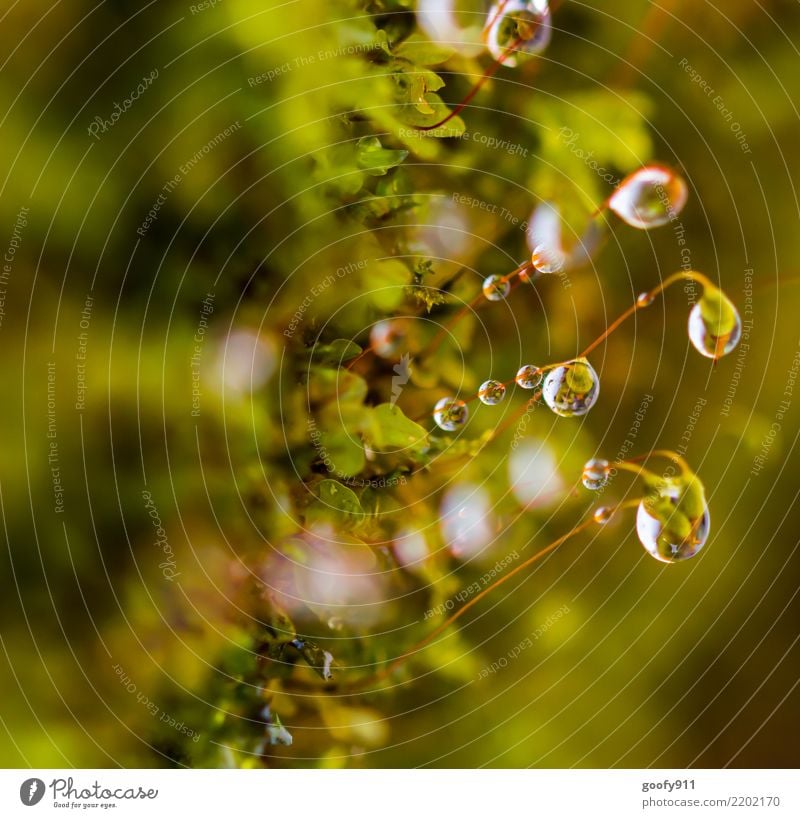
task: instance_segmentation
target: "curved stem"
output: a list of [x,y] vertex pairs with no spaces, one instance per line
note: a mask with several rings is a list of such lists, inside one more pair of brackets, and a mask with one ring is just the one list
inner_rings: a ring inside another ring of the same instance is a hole
[[416,653],[426,647],[437,637],[489,594],[508,581],[513,577],[556,549],[570,538],[596,523],[593,517],[589,517],[566,533],[500,577],[493,583],[474,596],[459,609],[434,629],[405,653],[398,657],[372,676],[354,683],[351,689],[359,689],[367,685],[383,680]]
[[657,475],[649,470],[633,462],[633,460],[626,461],[621,461],[617,463],[609,464],[608,472],[613,469],[621,471],[627,471],[634,474],[638,477],[649,477],[657,479]]
[[642,294],[633,305],[624,312],[597,338],[581,353],[579,357],[585,357],[608,338],[619,326],[635,313],[650,306],[655,298],[660,295],[673,284],[682,280],[693,280],[705,288],[712,288],[716,286],[704,275],[695,271],[679,271],[669,276],[654,288]]
[[509,57],[524,40],[518,37],[484,72],[472,88],[456,107],[451,111],[441,120],[434,125],[424,126],[417,126],[416,130],[428,132],[440,128],[463,111],[485,84],[499,69]]
[[627,463],[633,463],[642,462],[652,457],[659,457],[668,459],[677,464],[684,473],[690,473],[691,469],[687,461],[680,455],[670,450],[654,450],[646,454],[633,457],[628,459]]

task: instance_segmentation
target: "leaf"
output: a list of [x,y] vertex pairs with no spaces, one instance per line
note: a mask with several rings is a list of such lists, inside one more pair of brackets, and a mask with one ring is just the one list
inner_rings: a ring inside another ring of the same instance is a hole
[[400,408],[395,405],[385,403],[373,408],[371,421],[365,435],[371,447],[377,451],[416,449],[427,445],[428,432],[420,425],[406,417]]
[[357,495],[351,489],[335,480],[329,479],[324,479],[318,485],[315,492],[320,501],[329,509],[345,515],[363,516],[364,513]]
[[315,447],[318,457],[330,472],[340,477],[352,477],[362,472],[366,464],[365,453],[362,444],[351,434],[343,429],[337,432],[321,432]]
[[346,370],[323,367],[312,367],[310,372],[307,386],[308,398],[311,403],[324,403],[335,401],[342,403],[356,403],[361,404],[365,400],[368,390],[366,381],[356,374]]
[[395,309],[405,299],[405,287],[410,283],[411,273],[408,267],[398,260],[390,259],[380,263],[377,270],[370,273],[370,280],[374,287],[371,296],[372,303],[380,309],[387,312]]
[[408,157],[408,150],[393,150],[383,148],[379,138],[375,136],[368,136],[358,140],[356,152],[357,156],[356,160],[359,168],[374,176],[383,176],[392,168],[402,163]]
[[442,64],[452,57],[455,52],[453,48],[421,38],[412,37],[405,41],[393,51],[394,56],[404,59],[417,66],[428,66]]
[[310,359],[318,363],[333,364],[339,366],[344,362],[352,359],[358,356],[362,352],[362,348],[357,344],[347,339],[337,339],[328,344],[315,343],[310,350]]

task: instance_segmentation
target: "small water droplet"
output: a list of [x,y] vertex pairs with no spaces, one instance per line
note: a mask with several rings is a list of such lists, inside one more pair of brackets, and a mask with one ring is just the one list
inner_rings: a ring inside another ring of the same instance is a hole
[[724,293],[716,288],[705,287],[703,296],[691,310],[688,325],[689,338],[692,344],[703,356],[716,360],[729,353],[736,347],[741,337],[742,323],[737,310]]
[[636,300],[636,305],[640,308],[644,308],[649,307],[653,303],[655,299],[655,295],[650,291],[646,291],[639,294]]
[[566,362],[548,371],[543,383],[542,394],[545,402],[552,411],[563,417],[575,417],[587,414],[595,404],[599,395],[599,377],[587,359],[581,358]]
[[468,408],[465,402],[459,399],[455,398],[446,397],[437,402],[433,415],[435,423],[444,431],[455,431],[461,426],[465,424],[468,418]]
[[505,299],[510,291],[510,282],[504,276],[496,275],[490,275],[484,281],[482,287],[483,294],[488,301],[499,301]]
[[668,224],[682,211],[688,198],[688,188],[684,179],[678,174],[668,168],[656,165],[643,167],[626,177],[608,200],[608,207],[630,226],[645,230]]
[[543,374],[540,368],[534,365],[524,365],[518,371],[515,378],[516,383],[522,388],[530,390],[536,388],[542,382]]
[[506,386],[501,382],[494,380],[487,380],[481,386],[479,390],[478,396],[481,402],[487,405],[496,405],[502,402],[506,394]]
[[600,506],[593,512],[593,518],[596,523],[603,525],[610,521],[614,513],[615,509],[610,506]]
[[[504,64],[512,67],[532,56],[542,53],[548,47],[552,34],[551,16],[548,0],[501,0],[488,11],[489,27],[485,34],[488,49],[496,60],[503,58]],[[509,48],[513,48],[512,53],[508,52]]]
[[602,488],[607,484],[609,477],[609,461],[602,459],[592,459],[586,463],[583,470],[582,481],[584,486],[589,490],[596,491]]
[[686,560],[696,555],[706,543],[710,529],[710,517],[703,487],[699,480],[694,475],[662,478],[641,501],[638,508],[636,525],[638,538],[649,554],[659,561],[670,563]]

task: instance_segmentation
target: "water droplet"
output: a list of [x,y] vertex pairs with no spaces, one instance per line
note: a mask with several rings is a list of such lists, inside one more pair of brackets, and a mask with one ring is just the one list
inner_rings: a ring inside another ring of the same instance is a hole
[[613,516],[615,509],[610,506],[601,506],[596,509],[593,514],[593,518],[596,523],[603,525],[610,521]]
[[644,167],[627,176],[608,200],[608,207],[629,225],[641,229],[649,229],[667,224],[679,215],[688,200],[688,188],[685,181],[680,175],[665,167],[654,165]]
[[545,376],[542,392],[545,402],[552,411],[563,417],[575,417],[587,414],[595,404],[599,395],[599,376],[585,357],[567,362],[549,370]]
[[686,560],[696,555],[702,548],[707,540],[710,528],[710,517],[703,487],[697,478],[693,475],[659,479],[651,488],[650,493],[644,497],[638,507],[636,527],[638,536],[645,549],[657,560],[669,563]]
[[555,274],[560,272],[564,266],[564,257],[563,253],[551,247],[541,244],[534,248],[531,259],[531,263],[537,271],[543,274]]
[[441,399],[436,405],[434,409],[434,420],[438,427],[446,431],[456,431],[458,428],[466,423],[468,416],[468,408],[465,402],[459,399],[446,397]]
[[691,310],[688,325],[689,338],[694,347],[704,356],[715,360],[731,352],[737,345],[741,336],[742,324],[737,310],[724,293],[715,287],[705,286],[703,295]]
[[510,282],[504,276],[498,275],[491,275],[484,280],[482,287],[483,295],[490,301],[500,301],[507,297],[510,291]]
[[547,48],[552,36],[551,15],[548,0],[501,0],[490,9],[488,16],[489,25],[485,35],[489,51],[496,60],[503,58],[504,64],[513,67],[530,57],[541,53]]
[[536,388],[542,382],[543,374],[539,367],[532,365],[524,365],[519,370],[515,378],[516,383],[521,387],[528,390]]
[[481,402],[487,405],[496,405],[502,402],[506,393],[506,386],[501,382],[494,380],[487,380],[481,386],[478,395]]
[[394,318],[379,321],[372,326],[370,333],[370,345],[375,354],[382,358],[391,360],[400,358],[402,353],[405,349],[409,330],[409,321],[404,318]]
[[584,486],[589,490],[596,491],[602,488],[607,484],[609,477],[609,461],[602,459],[592,459],[586,463],[583,470],[582,481]]
[[650,306],[654,301],[656,296],[650,291],[640,293],[637,297],[636,302],[637,307],[641,308],[645,308]]

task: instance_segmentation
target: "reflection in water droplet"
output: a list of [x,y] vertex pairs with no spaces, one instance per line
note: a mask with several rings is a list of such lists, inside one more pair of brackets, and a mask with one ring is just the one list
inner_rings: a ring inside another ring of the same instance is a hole
[[510,291],[510,282],[504,276],[498,275],[490,275],[484,281],[482,287],[483,294],[488,301],[500,301],[507,297]]
[[370,345],[375,354],[384,359],[399,359],[406,346],[409,328],[409,321],[404,318],[395,318],[378,321],[370,330]]
[[710,517],[702,483],[693,475],[684,475],[677,477],[659,478],[651,487],[650,491],[639,504],[637,515],[637,534],[645,549],[657,560],[670,563],[688,559],[696,555],[702,548],[707,540],[710,528]]
[[649,229],[668,224],[682,211],[688,198],[688,188],[683,178],[678,174],[667,168],[655,165],[641,168],[624,179],[608,201],[608,207],[629,225],[641,229]]
[[563,417],[575,417],[587,414],[595,404],[599,395],[599,377],[589,362],[584,357],[560,365],[549,370],[545,377],[542,389],[542,394],[545,402],[552,411]]
[[[542,53],[548,46],[552,35],[551,16],[548,0],[501,0],[489,10],[488,19],[490,24],[485,36],[489,51],[495,59],[503,58],[504,64],[513,67],[532,56]],[[508,48],[514,48],[509,54]]]
[[478,395],[481,402],[487,405],[496,405],[502,402],[506,393],[506,388],[504,384],[495,380],[487,380],[481,386]]
[[641,308],[645,308],[650,306],[655,300],[655,295],[651,292],[647,291],[639,294],[636,300],[637,307]]
[[601,459],[592,459],[586,463],[583,470],[582,481],[584,486],[589,490],[596,491],[600,489],[606,485],[609,478],[609,461]]
[[742,326],[738,311],[726,296],[716,288],[706,287],[703,295],[690,312],[688,330],[690,341],[700,354],[716,360],[732,351],[737,345],[741,337]]
[[455,431],[461,426],[465,424],[468,418],[468,409],[464,401],[459,399],[446,397],[438,401],[434,409],[434,421],[440,428],[446,431]]
[[516,383],[521,387],[528,390],[536,388],[542,381],[543,377],[543,373],[540,368],[534,365],[525,365],[519,369],[515,378]]

